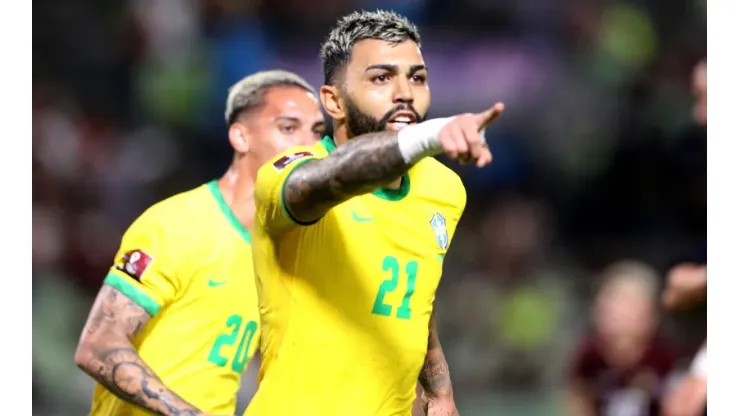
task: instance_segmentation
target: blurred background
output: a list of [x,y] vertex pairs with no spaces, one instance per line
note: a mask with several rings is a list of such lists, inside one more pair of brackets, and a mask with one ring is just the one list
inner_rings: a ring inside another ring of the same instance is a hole
[[[600,323],[595,294],[606,267],[625,260],[618,273],[663,281],[667,268],[681,261],[706,261],[706,131],[692,120],[691,70],[706,53],[706,4],[698,0],[270,0],[129,0],[123,1],[33,0],[33,351],[34,415],[86,415],[94,383],[73,365],[73,351],[88,311],[127,226],[152,203],[222,175],[232,158],[222,117],[227,87],[248,73],[277,67],[299,73],[317,87],[323,82],[318,49],[337,17],[356,9],[389,8],[405,15],[420,26],[432,93],[431,117],[484,108],[495,100],[507,103],[506,113],[487,134],[496,162],[483,170],[455,167],[468,187],[469,203],[445,266],[445,276],[437,296],[440,333],[452,373],[456,399],[462,415],[563,415],[566,381],[589,374],[587,352],[593,322]],[[671,369],[680,371],[706,335],[705,309],[672,316],[651,308],[643,313],[655,317]],[[244,377],[240,410],[255,390],[256,367],[252,365]],[[635,312],[623,319],[645,322],[627,298],[616,306]],[[615,403],[617,416],[641,415]]]

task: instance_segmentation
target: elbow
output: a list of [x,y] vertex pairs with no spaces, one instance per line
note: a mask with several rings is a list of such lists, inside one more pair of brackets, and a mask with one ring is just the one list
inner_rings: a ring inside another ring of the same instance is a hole
[[89,342],[83,339],[79,343],[75,352],[74,359],[76,366],[87,373],[89,373],[89,370],[92,364],[95,359],[94,349]]
[[97,372],[101,365],[105,364],[112,352],[127,350],[135,350],[130,340],[125,335],[109,331],[93,335],[83,334],[75,351],[74,360],[77,367],[89,374],[93,374]]
[[102,343],[102,338],[98,336],[90,336],[84,333],[79,342],[75,352],[74,359],[76,366],[86,373],[93,374],[103,361],[102,354],[110,343],[111,334],[106,334],[107,338],[104,346]]

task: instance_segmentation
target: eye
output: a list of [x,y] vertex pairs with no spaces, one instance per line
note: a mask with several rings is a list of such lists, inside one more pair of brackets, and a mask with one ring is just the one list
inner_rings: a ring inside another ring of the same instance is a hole
[[287,124],[279,126],[280,131],[284,133],[289,134],[295,132],[296,128],[296,126],[291,124]]
[[426,82],[427,81],[427,77],[426,75],[418,74],[412,76],[412,80],[413,82],[422,84]]
[[379,75],[372,77],[372,81],[375,83],[384,83],[390,80],[390,77],[386,74],[381,74],[383,75]]

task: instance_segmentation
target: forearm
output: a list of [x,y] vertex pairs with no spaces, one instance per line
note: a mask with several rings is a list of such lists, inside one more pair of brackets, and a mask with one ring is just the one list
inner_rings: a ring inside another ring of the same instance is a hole
[[706,299],[707,289],[706,266],[680,265],[673,269],[669,275],[668,284],[666,289],[662,295],[664,306],[670,309],[678,309],[686,307],[692,304]]
[[332,207],[352,197],[370,192],[386,185],[402,176],[413,165],[404,160],[398,144],[398,135],[394,132],[380,132],[361,136],[339,147],[326,158],[309,162],[297,167],[286,180],[283,197],[286,205],[294,216],[301,220],[310,221],[321,217]]
[[423,389],[426,396],[432,399],[448,399],[452,400],[453,395],[452,386],[449,369],[437,332],[436,317],[433,311],[429,325],[429,333],[427,351],[423,366],[418,379]]
[[104,387],[121,399],[155,413],[155,414],[168,416],[172,415],[193,416],[200,414],[199,410],[171,391],[142,359],[130,343],[112,343],[102,346],[91,346],[87,359],[80,363],[80,367]]
[[433,349],[428,350],[422,370],[419,377],[419,381],[427,397],[443,399],[453,399],[453,394],[452,385],[448,366],[442,348],[438,347]]
[[105,285],[100,291],[93,306],[82,334],[75,357],[76,364],[108,390],[120,398],[157,414],[167,416],[171,415],[192,416],[201,413],[193,406],[167,388],[164,384],[138,354],[131,341],[151,318],[145,310],[113,287]]
[[666,307],[671,310],[685,308],[706,298],[706,285],[702,286],[696,287],[670,287],[663,293],[663,302]]

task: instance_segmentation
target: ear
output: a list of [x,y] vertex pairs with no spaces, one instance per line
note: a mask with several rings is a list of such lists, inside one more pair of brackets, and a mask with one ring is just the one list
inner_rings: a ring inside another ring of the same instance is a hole
[[238,153],[247,153],[250,148],[248,129],[242,124],[237,122],[232,124],[229,128],[228,134],[230,143],[233,149]]
[[320,89],[320,99],[325,110],[331,119],[336,120],[343,120],[346,116],[344,108],[344,104],[337,88],[329,85],[323,85]]

